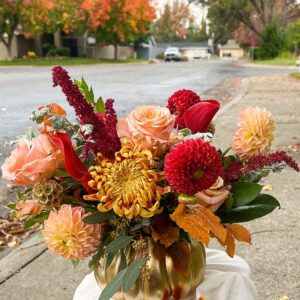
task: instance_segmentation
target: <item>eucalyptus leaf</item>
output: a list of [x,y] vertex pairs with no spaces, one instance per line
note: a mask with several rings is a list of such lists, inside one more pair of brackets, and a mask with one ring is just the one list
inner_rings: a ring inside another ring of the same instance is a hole
[[136,281],[141,273],[141,266],[145,264],[147,258],[143,257],[142,258],[135,260],[130,264],[126,270],[122,285],[124,292],[127,292],[130,288]]
[[120,250],[121,254],[121,259],[119,267],[119,271],[118,269],[119,272],[124,269],[127,268],[127,262],[126,257],[124,251],[124,249],[122,249]]
[[108,269],[112,262],[116,254],[115,252],[110,252],[112,253],[108,253],[106,260],[105,267],[106,271]]
[[113,295],[121,288],[123,281],[124,276],[126,271],[126,269],[124,269],[116,275],[112,281],[104,288],[99,298],[99,300],[110,300]]
[[127,247],[129,245],[133,238],[132,236],[121,236],[119,237],[113,241],[106,247],[106,251],[107,253],[116,252],[121,249]]
[[87,224],[95,224],[100,223],[112,217],[113,213],[111,212],[104,212],[94,211],[96,212],[92,212],[92,214],[84,218],[83,221]]
[[236,207],[227,212],[221,209],[217,211],[217,215],[221,218],[222,223],[238,223],[247,222],[264,216],[272,212],[276,207],[280,207],[279,203],[273,196],[266,194],[260,194],[257,198],[245,206]]
[[258,196],[261,191],[263,186],[256,183],[250,182],[236,182],[238,183],[233,183],[231,190],[232,196],[234,200],[233,206],[237,207],[246,205],[252,201]]

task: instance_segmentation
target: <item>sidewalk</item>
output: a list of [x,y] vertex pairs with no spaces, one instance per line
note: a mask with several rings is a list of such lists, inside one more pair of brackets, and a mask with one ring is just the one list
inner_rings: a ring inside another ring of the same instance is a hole
[[[246,225],[253,235],[253,245],[239,245],[236,253],[246,259],[252,267],[254,278],[262,300],[277,300],[285,294],[292,299],[300,299],[300,276],[299,272],[300,256],[298,252],[300,248],[299,207],[300,175],[287,169],[283,174],[270,176],[264,184],[272,184],[272,194],[278,197],[282,207],[263,219],[259,219]],[[88,272],[87,263],[82,263],[74,270],[70,262],[56,256],[48,251],[41,240],[30,239],[0,261],[0,299],[9,300],[71,300],[76,287]],[[244,79],[239,95],[232,101],[225,105],[218,116],[215,144],[223,148],[227,148],[234,130],[239,111],[251,105],[265,107],[273,113],[276,119],[277,127],[276,135],[273,149],[298,149],[292,145],[300,143],[300,82],[287,80],[283,77],[258,78]],[[299,150],[293,154],[300,163],[300,155]]]

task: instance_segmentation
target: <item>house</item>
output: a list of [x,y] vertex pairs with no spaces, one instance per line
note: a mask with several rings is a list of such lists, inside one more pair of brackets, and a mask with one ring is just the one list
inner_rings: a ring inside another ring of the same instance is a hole
[[203,42],[184,42],[162,43],[156,43],[152,37],[147,44],[145,43],[140,45],[137,50],[137,58],[149,60],[153,59],[157,56],[163,54],[168,47],[177,47],[182,52],[183,56],[187,57],[190,61],[192,59],[207,58],[210,52],[210,48],[207,41]]
[[219,56],[222,57],[229,57],[237,59],[242,58],[244,55],[244,50],[234,41],[236,40],[228,40],[227,44],[219,46]]

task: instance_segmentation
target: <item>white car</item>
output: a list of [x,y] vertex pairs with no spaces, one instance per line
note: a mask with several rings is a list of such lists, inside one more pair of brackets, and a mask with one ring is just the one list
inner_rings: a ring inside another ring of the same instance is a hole
[[172,60],[176,61],[180,61],[182,58],[182,54],[179,49],[180,48],[174,47],[170,47],[166,49],[164,53],[164,60],[167,61],[172,61]]
[[299,58],[296,62],[296,66],[299,67],[300,67],[300,60]]

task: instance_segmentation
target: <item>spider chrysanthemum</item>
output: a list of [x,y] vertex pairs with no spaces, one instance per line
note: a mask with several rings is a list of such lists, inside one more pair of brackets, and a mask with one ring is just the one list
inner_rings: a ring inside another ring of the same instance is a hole
[[123,216],[129,219],[139,216],[146,218],[151,217],[159,211],[160,193],[156,185],[156,181],[162,176],[152,169],[154,163],[152,154],[150,150],[139,151],[133,148],[132,144],[126,143],[121,150],[115,154],[115,159],[113,160],[103,157],[100,153],[98,156],[98,165],[89,169],[92,179],[88,184],[94,189],[99,191],[96,194],[83,196],[85,200],[99,200],[98,210],[102,212],[108,211],[112,209],[119,216]]
[[171,186],[179,193],[194,194],[200,191],[207,189],[212,186],[217,179],[221,175],[222,169],[222,162],[219,154],[213,146],[201,139],[191,139],[179,144],[174,148],[171,151],[166,157],[164,167],[165,176]]
[[273,140],[273,135],[275,128],[274,119],[271,113],[267,110],[256,107],[251,107],[244,110],[240,113],[239,120],[237,124],[238,128],[236,132],[233,137],[232,148],[235,153],[240,157],[246,159],[254,156],[263,155],[267,154],[271,148],[271,144]]

